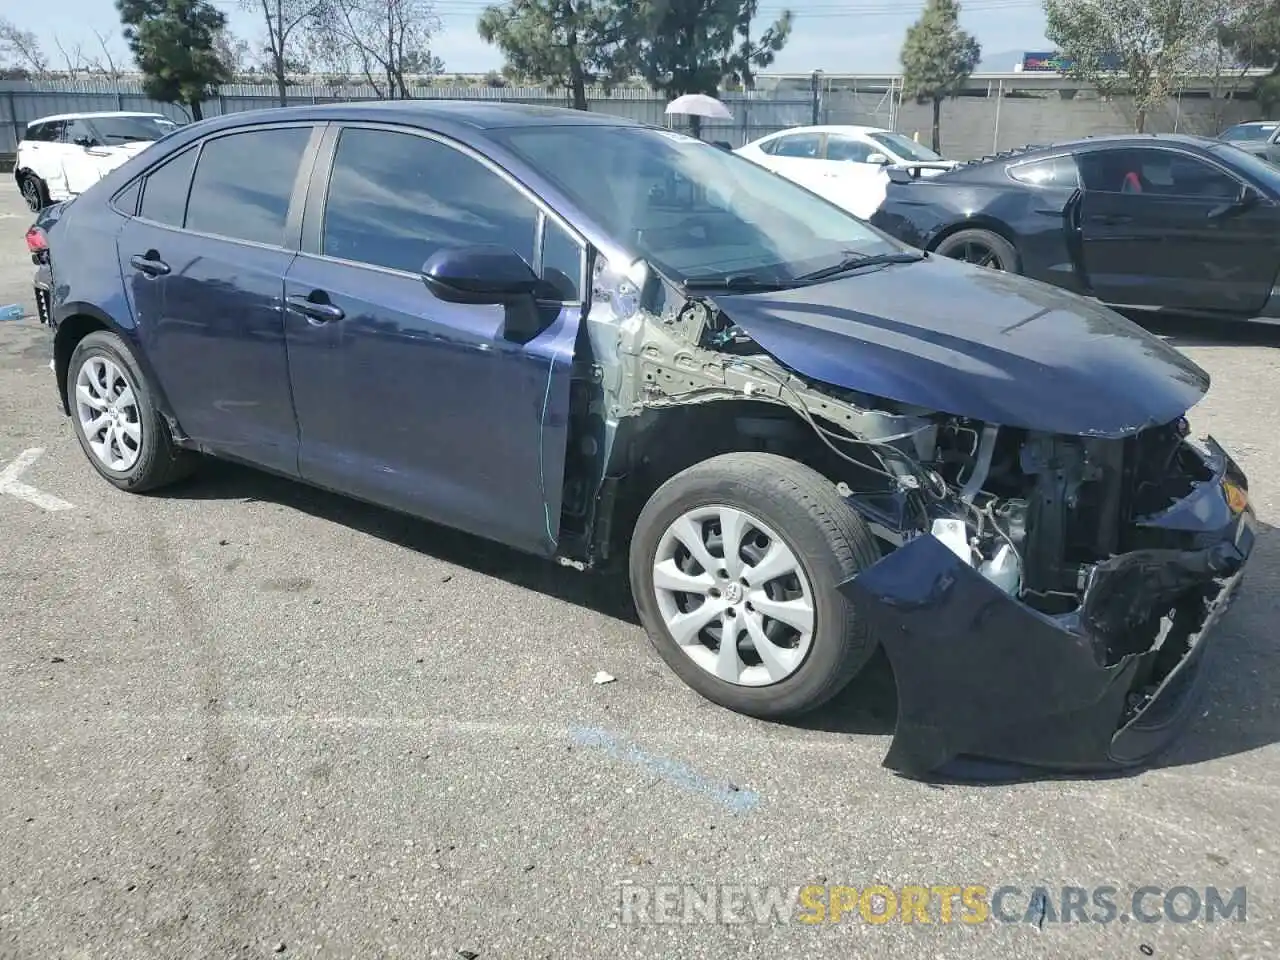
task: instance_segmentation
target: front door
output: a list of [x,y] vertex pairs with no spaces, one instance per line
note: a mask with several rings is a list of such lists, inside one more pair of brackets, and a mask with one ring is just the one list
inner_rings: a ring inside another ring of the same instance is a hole
[[65,189],[74,196],[84,192],[101,178],[105,164],[111,160],[111,152],[98,138],[95,131],[86,119],[74,119],[67,125],[63,147],[62,164]]
[[[567,428],[565,419],[584,268],[584,246],[500,173],[452,144],[416,132],[351,126],[340,131],[330,168],[322,158],[314,177],[302,253],[287,273],[287,347],[300,431],[300,470],[304,479],[535,552],[553,553],[558,535]],[[431,295],[421,277],[421,266],[438,249],[494,243],[514,249],[552,281],[540,307],[541,323],[513,340],[502,306],[446,303]]]
[[1244,184],[1224,169],[1201,158],[1169,149],[1143,147],[1088,152],[1078,158],[1084,190],[1080,201],[1079,225],[1086,278],[1092,292],[1106,303],[1248,314],[1259,310],[1270,296],[1276,269],[1275,238],[1280,230],[1280,209],[1265,199],[1247,206],[1236,203]]
[[285,272],[297,253],[289,230],[291,200],[312,129],[308,124],[255,129],[212,139],[169,160],[145,178],[138,216],[128,221],[118,236],[118,255],[139,334],[182,431],[207,450],[290,475],[297,474],[297,436],[284,341],[283,290]]

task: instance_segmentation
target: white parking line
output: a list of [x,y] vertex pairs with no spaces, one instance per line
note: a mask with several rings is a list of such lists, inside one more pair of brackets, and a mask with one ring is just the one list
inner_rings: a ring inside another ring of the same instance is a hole
[[47,493],[21,481],[20,477],[27,471],[44,452],[43,448],[32,448],[22,452],[0,472],[0,494],[7,494],[48,511],[58,511],[71,509],[74,505],[55,496]]

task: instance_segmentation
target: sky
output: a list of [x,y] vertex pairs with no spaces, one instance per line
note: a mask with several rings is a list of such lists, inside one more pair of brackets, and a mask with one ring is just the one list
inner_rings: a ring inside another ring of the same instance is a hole
[[[899,51],[906,29],[917,16],[925,0],[839,0],[760,0],[760,30],[789,6],[796,15],[791,39],[768,71],[798,73],[821,69],[828,72],[861,73],[897,72]],[[1041,0],[961,0],[961,25],[978,37],[984,52],[983,70],[1004,72],[1013,68],[1009,52],[1047,50]],[[99,49],[94,30],[110,36],[114,52],[124,52],[113,0],[57,0],[53,2],[22,4],[5,15],[20,27],[36,32],[55,61],[59,60],[55,40],[70,50],[78,43],[87,51]],[[435,0],[444,27],[432,50],[444,59],[447,73],[480,73],[502,67],[502,55],[479,38],[473,25],[487,0]],[[239,0],[212,0],[227,15],[233,32],[255,44],[264,34],[259,15],[244,10]]]

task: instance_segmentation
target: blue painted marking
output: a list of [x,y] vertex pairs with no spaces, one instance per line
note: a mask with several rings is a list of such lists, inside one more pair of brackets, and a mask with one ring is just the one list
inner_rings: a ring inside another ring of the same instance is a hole
[[747,813],[759,805],[760,797],[757,792],[744,789],[734,789],[723,783],[708,779],[680,761],[650,754],[609,731],[597,728],[574,727],[569,732],[576,745],[601,749],[612,758],[644,768],[669,783],[689,792],[700,794],[728,808],[735,813]]

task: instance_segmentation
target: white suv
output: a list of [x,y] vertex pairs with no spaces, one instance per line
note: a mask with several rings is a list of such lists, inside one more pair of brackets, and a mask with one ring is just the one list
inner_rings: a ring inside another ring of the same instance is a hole
[[86,190],[108,172],[179,126],[175,121],[156,113],[105,112],[56,115],[31,121],[19,146],[14,171],[18,186],[31,209],[36,212],[51,203],[68,199]]

